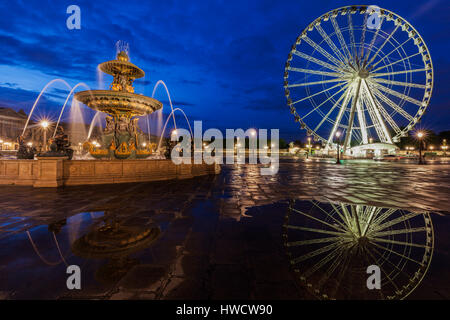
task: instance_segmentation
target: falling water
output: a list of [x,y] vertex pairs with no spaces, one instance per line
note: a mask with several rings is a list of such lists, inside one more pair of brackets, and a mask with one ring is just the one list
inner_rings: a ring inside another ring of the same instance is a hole
[[[155,92],[159,85],[163,85],[164,87],[169,100],[169,102],[171,109],[171,113],[175,112],[174,111],[174,109],[172,103],[170,94],[166,85],[162,80],[158,80],[153,89],[152,96],[152,98],[154,98]],[[157,116],[158,125],[157,123],[158,128],[158,132],[159,132],[160,126],[162,123],[162,108],[160,112]],[[173,117],[174,126],[175,130],[177,128],[176,123],[175,117]]]
[[62,107],[54,130],[53,136],[54,138],[63,113],[65,109],[67,103],[69,99],[73,93],[76,88],[80,86],[83,86],[89,90],[90,90],[89,86],[88,86],[84,83],[77,83],[72,89],[67,96],[67,97]]
[[45,86],[41,91],[34,103],[32,107],[29,115],[26,122],[22,133],[23,136],[25,132],[29,123],[29,121],[31,117],[33,114],[34,110],[42,95],[47,89],[49,86],[56,82],[61,82],[65,84],[68,88],[70,90],[72,89],[70,85],[64,80],[60,79],[53,79],[45,85]]
[[190,123],[185,113],[182,109],[178,108],[175,108],[169,115],[164,125],[163,130],[161,134],[157,149],[158,151],[161,145],[162,139],[164,137],[164,133],[169,120],[170,120],[171,115],[174,120],[175,120],[175,117],[174,112],[177,111],[181,111],[184,116],[188,125],[190,132],[192,140],[193,138],[193,134],[192,129],[190,125]]
[[96,71],[97,86],[100,90],[104,90],[104,73],[100,70],[99,66],[97,66]]
[[70,126],[71,140],[72,144],[76,145],[85,141],[87,134],[81,107],[81,104],[77,100],[73,99],[72,104],[70,108],[70,121],[69,119]]
[[151,142],[151,134],[150,127],[149,118],[150,114],[148,116],[147,114],[146,120],[148,133],[149,145]]
[[101,122],[101,117],[103,114],[99,111],[97,111],[92,120],[90,125],[86,140],[89,140],[95,127],[98,127],[100,130],[101,135],[103,135],[102,127]]

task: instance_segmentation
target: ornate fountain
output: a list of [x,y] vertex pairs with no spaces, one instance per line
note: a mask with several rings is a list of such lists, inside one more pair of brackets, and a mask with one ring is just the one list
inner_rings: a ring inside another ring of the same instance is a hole
[[109,114],[106,118],[106,125],[103,131],[103,137],[100,144],[94,144],[90,142],[85,142],[83,146],[94,158],[107,158],[126,159],[145,158],[152,155],[155,144],[146,143],[145,135],[139,127],[138,122],[140,116],[144,116],[152,113],[162,108],[162,103],[155,99],[139,94],[134,93],[133,81],[138,78],[144,77],[144,71],[129,61],[129,57],[125,50],[121,50],[117,55],[117,59],[101,63],[99,67],[102,72],[112,75],[114,78],[109,90],[91,90],[79,92],[74,95],[75,99],[83,103],[92,109]]

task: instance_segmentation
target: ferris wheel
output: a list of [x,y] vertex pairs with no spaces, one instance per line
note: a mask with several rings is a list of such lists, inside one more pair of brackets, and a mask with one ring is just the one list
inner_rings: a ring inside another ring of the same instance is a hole
[[347,6],[326,13],[313,21],[298,37],[289,54],[284,73],[284,87],[288,106],[301,128],[307,130],[307,134],[327,147],[331,147],[335,142],[336,136],[342,136],[344,150],[353,146],[378,142],[391,144],[397,142],[411,130],[423,115],[429,103],[433,88],[433,67],[429,51],[424,41],[415,28],[401,17],[391,11],[372,6]]
[[[301,283],[314,295],[321,299],[404,299],[414,291],[422,281],[430,266],[434,249],[434,229],[429,213],[411,212],[399,209],[340,203],[322,203],[315,201],[291,201],[283,227],[284,244],[292,267]],[[380,268],[381,284],[378,290],[370,290],[367,286],[367,268],[374,265]]]

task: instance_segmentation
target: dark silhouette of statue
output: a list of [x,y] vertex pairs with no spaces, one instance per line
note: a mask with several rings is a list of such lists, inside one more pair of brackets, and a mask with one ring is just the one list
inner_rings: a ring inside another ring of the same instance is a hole
[[17,159],[34,159],[34,156],[36,152],[36,150],[34,147],[26,145],[24,137],[22,135],[20,136],[19,136],[17,142],[18,140],[19,148],[17,154]]
[[67,134],[65,134],[63,127],[59,126],[56,133],[54,138],[50,139],[51,144],[50,145],[50,151],[43,153],[39,154],[39,156],[48,157],[68,157],[69,160],[71,160],[73,156],[73,151],[70,147],[70,142]]

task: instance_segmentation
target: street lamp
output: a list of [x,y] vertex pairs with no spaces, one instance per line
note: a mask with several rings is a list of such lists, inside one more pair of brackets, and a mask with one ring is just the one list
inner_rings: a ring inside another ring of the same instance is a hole
[[43,136],[43,151],[46,152],[47,150],[47,129],[49,126],[49,122],[45,120],[42,120],[40,123],[40,125],[43,129],[44,133]]
[[338,140],[337,143],[337,157],[336,164],[340,164],[340,140],[341,132],[337,131],[335,135]]
[[311,153],[311,137],[308,137],[308,143],[307,147],[309,148],[308,152],[308,156],[307,159]]
[[446,156],[446,150],[448,149],[447,140],[445,139],[443,139],[443,143],[441,147],[444,152],[444,154],[442,155]]
[[420,131],[417,134],[417,136],[419,140],[419,164],[423,164],[425,163],[422,157],[422,152],[423,142],[422,140],[425,135],[424,132]]
[[369,138],[369,143],[372,144],[373,142],[373,138]]

